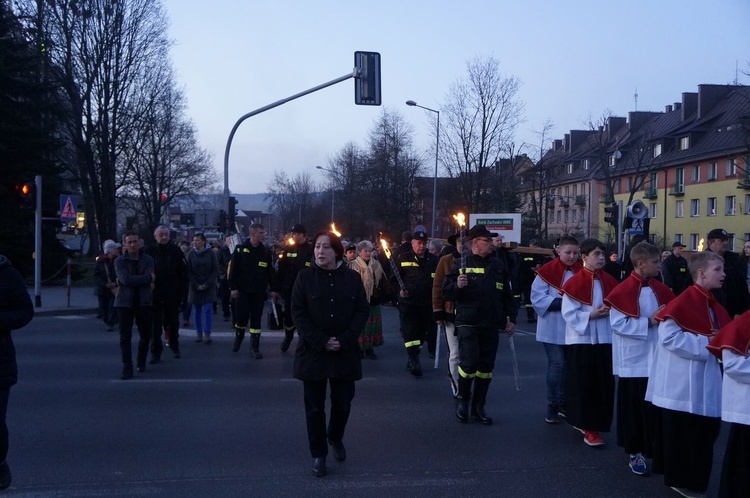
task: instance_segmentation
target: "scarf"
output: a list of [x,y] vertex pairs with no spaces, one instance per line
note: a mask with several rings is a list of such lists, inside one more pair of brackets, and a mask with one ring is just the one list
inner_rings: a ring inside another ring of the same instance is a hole
[[578,272],[566,282],[560,291],[561,294],[566,294],[571,298],[591,307],[593,303],[593,297],[594,287],[593,282],[595,278],[599,280],[601,284],[603,297],[606,297],[618,284],[617,280],[602,270],[592,271],[584,267],[581,271]]
[[676,297],[667,286],[653,278],[643,279],[640,275],[633,271],[630,276],[611,291],[604,300],[605,304],[619,311],[627,316],[634,318],[640,317],[639,298],[642,287],[646,286],[650,286],[654,293],[659,306],[665,305]]
[[[699,335],[711,336],[713,332],[725,326],[731,322],[731,318],[723,306],[705,289],[698,284],[694,284],[669,303],[655,318],[658,322],[669,318],[673,320],[684,330]],[[713,321],[709,310],[713,311],[714,319]]]
[[540,267],[535,273],[547,284],[559,290],[562,289],[565,272],[570,269],[574,274],[578,273],[583,267],[580,261],[576,261],[572,266],[566,266],[558,257]]
[[372,258],[370,259],[369,264],[360,257],[359,256],[353,261],[348,264],[349,268],[358,272],[362,280],[365,290],[368,302],[371,300],[374,290],[377,286],[384,275],[382,267],[376,259]]

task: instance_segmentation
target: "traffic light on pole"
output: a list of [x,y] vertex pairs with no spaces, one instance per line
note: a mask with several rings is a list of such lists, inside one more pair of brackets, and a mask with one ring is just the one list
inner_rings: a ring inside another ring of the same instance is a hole
[[18,192],[20,204],[24,207],[30,209],[35,212],[36,208],[36,186],[34,182],[26,182],[15,187],[16,191]]
[[236,206],[238,202],[234,196],[228,196],[228,204],[226,214],[228,219],[227,222],[227,229],[233,229],[235,226],[235,217],[237,213]]
[[604,221],[612,225],[617,230],[619,226],[620,213],[619,212],[619,206],[616,204],[612,204],[614,205],[604,207],[605,216],[604,217]]

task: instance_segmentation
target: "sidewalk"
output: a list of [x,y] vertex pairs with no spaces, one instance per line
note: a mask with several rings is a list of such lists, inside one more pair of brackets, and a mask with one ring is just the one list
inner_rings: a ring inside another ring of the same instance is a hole
[[42,286],[40,291],[41,299],[41,307],[37,307],[36,304],[34,286],[28,287],[29,294],[35,306],[34,308],[35,316],[54,316],[84,314],[96,314],[98,309],[98,300],[94,293],[94,286],[71,286],[70,292],[66,286]]

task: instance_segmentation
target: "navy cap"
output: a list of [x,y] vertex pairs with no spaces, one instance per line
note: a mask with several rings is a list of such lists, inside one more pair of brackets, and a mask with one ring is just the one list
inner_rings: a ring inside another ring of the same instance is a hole
[[470,229],[467,235],[468,239],[472,239],[480,237],[484,237],[493,238],[498,236],[499,234],[494,232],[490,232],[485,225],[476,225]]
[[728,234],[726,230],[717,228],[718,229],[714,229],[709,232],[707,237],[709,240],[713,239],[717,239],[728,240]]
[[685,248],[686,246],[683,244],[679,242],[675,242],[672,244],[672,248],[681,247]]
[[427,236],[426,232],[419,230],[421,231],[414,231],[412,240],[420,240],[424,241],[428,240],[428,236]]
[[289,232],[293,233],[297,233],[306,234],[306,230],[304,226],[300,224],[294,224],[289,231]]

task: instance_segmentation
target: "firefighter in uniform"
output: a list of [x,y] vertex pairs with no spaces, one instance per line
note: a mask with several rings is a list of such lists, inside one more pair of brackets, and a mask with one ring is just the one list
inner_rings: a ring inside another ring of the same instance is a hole
[[313,256],[313,248],[307,239],[307,233],[305,227],[300,224],[294,224],[290,230],[292,240],[284,249],[278,263],[278,283],[283,295],[284,301],[283,326],[285,335],[280,347],[282,352],[286,352],[289,348],[294,337],[294,333],[296,329],[292,318],[291,301],[292,292],[297,275],[303,269],[310,267]]
[[232,299],[236,306],[235,337],[232,349],[233,353],[239,351],[249,321],[249,331],[251,339],[251,356],[256,359],[261,359],[262,355],[259,350],[259,343],[261,331],[261,321],[269,287],[271,291],[270,295],[273,300],[277,295],[275,273],[272,262],[272,253],[263,243],[265,235],[265,229],[262,224],[255,223],[250,226],[248,240],[236,247],[233,253],[229,266],[227,279]]
[[[531,286],[534,279],[536,270],[545,262],[543,256],[536,254],[525,253],[519,254],[520,260],[518,280],[522,299],[519,304],[526,309],[527,317],[527,323],[536,323],[536,318],[534,309],[531,303]],[[529,248],[539,248],[538,241],[532,238],[529,242]]]
[[398,303],[402,334],[408,357],[407,368],[414,377],[422,377],[422,370],[419,356],[423,343],[427,340],[430,353],[434,358],[436,329],[436,324],[432,312],[432,286],[438,261],[438,257],[426,250],[427,234],[423,231],[416,231],[412,237],[410,250],[400,252],[397,258],[397,267],[405,288],[399,292]]
[[[471,245],[471,255],[467,256],[465,265],[458,259],[443,283],[443,298],[455,302],[456,316],[456,329],[459,339],[458,396],[456,402],[456,416],[462,424],[468,421],[470,399],[472,417],[484,425],[492,425],[492,419],[487,416],[484,409],[499,341],[499,329],[503,329],[508,335],[512,335],[518,309],[510,288],[509,274],[504,263],[492,254],[491,239],[498,234],[490,232],[484,225],[476,225],[467,232]],[[474,387],[472,397],[472,382]]]

